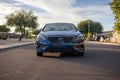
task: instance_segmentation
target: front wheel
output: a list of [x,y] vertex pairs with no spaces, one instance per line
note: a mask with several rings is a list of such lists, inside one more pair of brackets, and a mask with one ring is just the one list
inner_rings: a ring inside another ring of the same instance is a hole
[[35,53],[38,55],[36,56],[43,56],[43,54],[44,53],[40,52]]

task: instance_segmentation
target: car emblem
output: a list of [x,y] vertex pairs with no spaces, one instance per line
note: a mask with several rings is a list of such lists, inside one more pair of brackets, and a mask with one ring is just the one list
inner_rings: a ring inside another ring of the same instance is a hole
[[64,41],[62,37],[59,37],[58,40],[58,42],[63,42]]

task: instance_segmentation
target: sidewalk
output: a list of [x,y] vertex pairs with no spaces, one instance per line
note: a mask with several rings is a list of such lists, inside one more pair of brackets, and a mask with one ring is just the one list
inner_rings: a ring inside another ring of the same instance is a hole
[[18,39],[12,39],[8,40],[0,40],[0,51],[3,50],[16,47],[27,45],[35,43],[35,39],[22,39],[22,41],[18,41]]
[[90,43],[102,44],[111,45],[119,45],[120,47],[120,43],[116,43],[108,42],[103,42],[91,41],[87,41]]

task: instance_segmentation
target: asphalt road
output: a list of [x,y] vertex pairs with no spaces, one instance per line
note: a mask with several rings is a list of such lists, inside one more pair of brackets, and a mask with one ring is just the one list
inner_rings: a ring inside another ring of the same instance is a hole
[[75,55],[71,54],[62,54],[60,57],[60,53],[55,53],[51,54],[47,53],[44,54],[44,57],[37,57],[35,53],[35,45],[31,45],[22,47],[19,47],[0,52],[0,80],[120,80],[120,46],[100,44],[87,43],[86,46],[86,53],[84,57],[79,57]]

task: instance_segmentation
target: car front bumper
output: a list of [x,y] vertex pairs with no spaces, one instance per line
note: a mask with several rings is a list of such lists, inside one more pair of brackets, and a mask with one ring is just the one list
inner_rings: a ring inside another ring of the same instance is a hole
[[44,41],[36,41],[36,46],[37,44],[36,48],[37,52],[43,53],[44,52],[84,52],[84,40],[77,42],[61,43],[52,43]]

